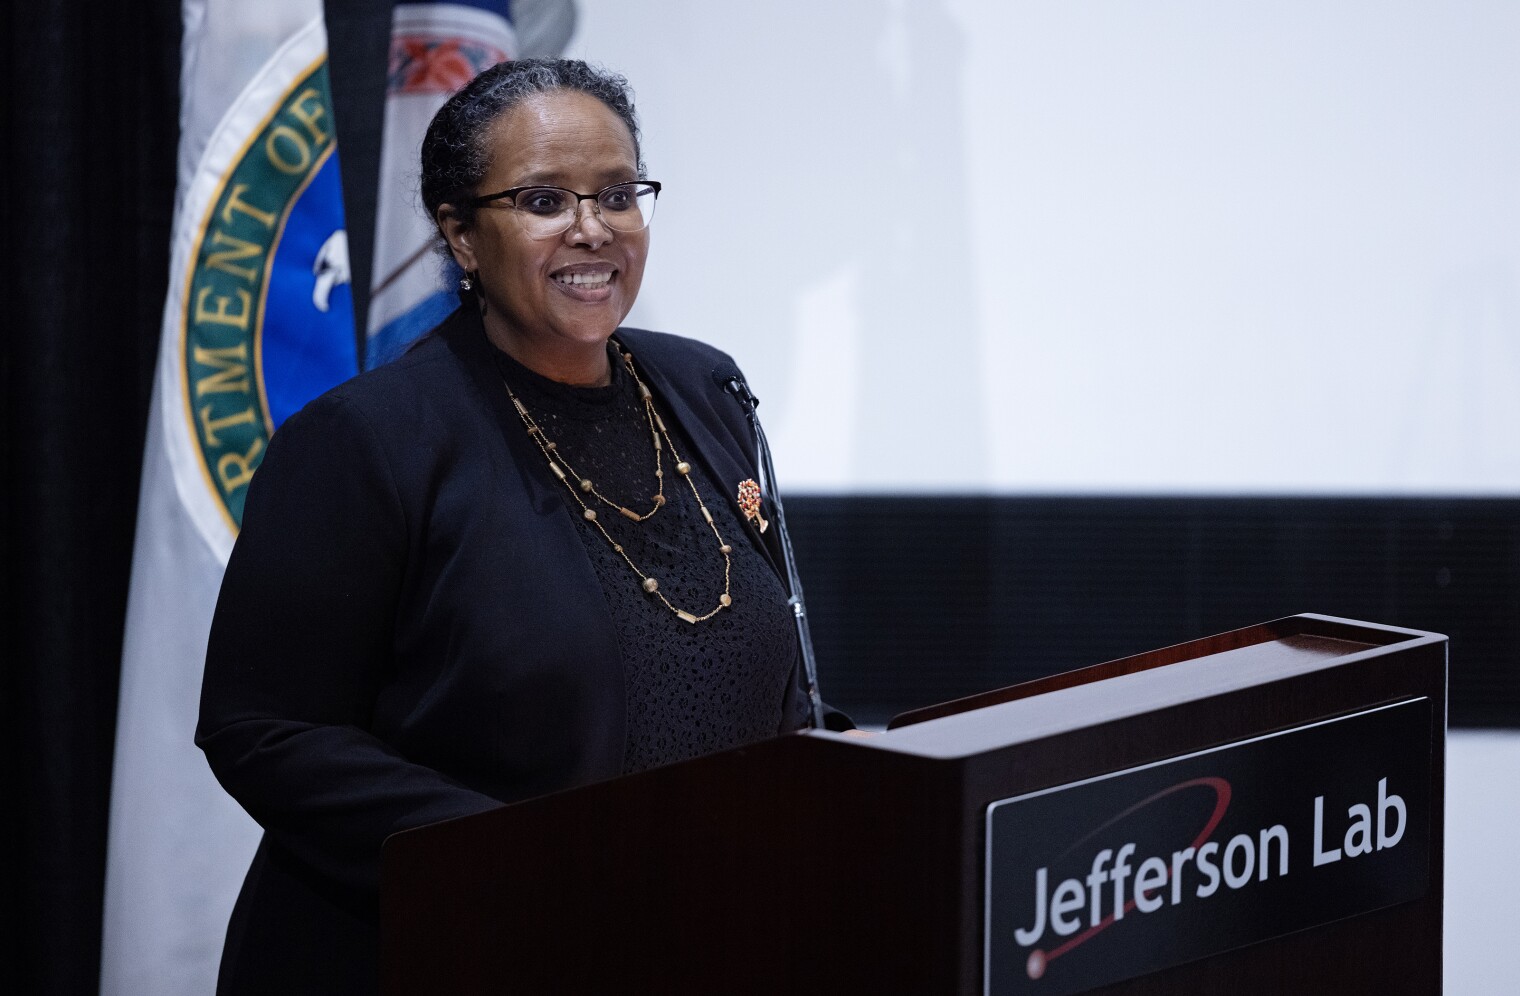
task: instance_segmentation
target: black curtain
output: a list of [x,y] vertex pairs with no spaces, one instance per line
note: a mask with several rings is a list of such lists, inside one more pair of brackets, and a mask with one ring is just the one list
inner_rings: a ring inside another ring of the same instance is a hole
[[1,223],[9,248],[4,266],[5,333],[0,360],[0,433],[5,475],[0,531],[4,615],[3,728],[5,755],[3,865],[11,925],[2,935],[0,978],[13,993],[90,993],[97,985],[106,828],[120,652],[146,417],[167,278],[167,250],[175,180],[180,26],[179,0],[116,4],[55,0],[45,4],[5,4],[5,92],[0,101],[6,160]]
[[[85,994],[97,992],[105,858],[119,668],[144,437],[166,287],[177,155],[181,26],[180,0],[145,0],[132,4],[55,0],[41,4],[4,4],[0,24],[7,50],[0,110],[6,165],[0,191],[0,222],[9,250],[1,268],[5,323],[0,353],[0,587],[3,620],[0,715],[4,749],[0,860],[11,927],[0,935],[0,985],[12,992]],[[356,300],[364,303],[384,87],[391,0],[331,0],[327,10],[335,106],[346,186],[370,204],[350,204]]]

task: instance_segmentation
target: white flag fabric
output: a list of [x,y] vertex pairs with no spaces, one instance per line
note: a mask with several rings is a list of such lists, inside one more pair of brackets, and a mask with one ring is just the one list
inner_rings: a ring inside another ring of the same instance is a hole
[[473,2],[424,2],[399,3],[394,9],[376,216],[373,272],[365,363],[370,369],[399,355],[415,338],[438,323],[459,304],[453,289],[458,277],[449,263],[433,251],[436,229],[420,205],[416,186],[420,146],[428,124],[446,99],[487,67],[517,56],[517,39],[505,0],[477,0]]
[[180,145],[170,279],[148,428],[123,654],[112,792],[102,948],[101,993],[114,996],[211,994],[230,911],[258,839],[259,829],[217,784],[193,739],[208,630],[223,570],[237,533],[245,491],[275,427],[308,399],[357,372],[357,351],[320,0],[185,0]]

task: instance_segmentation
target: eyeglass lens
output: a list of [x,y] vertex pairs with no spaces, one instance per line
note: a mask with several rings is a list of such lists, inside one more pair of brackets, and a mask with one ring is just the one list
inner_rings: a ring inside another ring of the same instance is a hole
[[[595,199],[599,220],[614,231],[629,233],[640,231],[648,225],[657,202],[655,187],[640,183],[627,183],[609,187],[599,192]],[[514,202],[531,234],[537,237],[557,235],[568,229],[574,221],[579,207],[579,199],[569,191],[553,187],[526,189],[518,193]]]

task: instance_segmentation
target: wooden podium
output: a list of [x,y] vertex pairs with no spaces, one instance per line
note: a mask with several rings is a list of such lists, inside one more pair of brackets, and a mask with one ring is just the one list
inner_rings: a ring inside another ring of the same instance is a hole
[[[1441,985],[1446,637],[1316,615],[1300,615],[904,714],[878,737],[801,733],[395,835],[384,846],[381,974],[386,993],[1062,993],[1241,993],[1438,992]],[[1205,873],[1212,840],[1215,875]]]

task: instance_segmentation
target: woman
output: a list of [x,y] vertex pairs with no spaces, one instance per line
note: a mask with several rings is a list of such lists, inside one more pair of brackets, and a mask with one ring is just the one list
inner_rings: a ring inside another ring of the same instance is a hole
[[266,829],[228,930],[220,992],[374,990],[380,843],[393,832],[760,739],[804,726],[808,710],[776,549],[738,506],[739,485],[759,476],[744,413],[712,377],[732,362],[715,349],[676,337],[618,327],[639,292],[658,184],[644,178],[635,116],[624,81],[574,61],[503,63],[475,80],[440,109],[422,146],[422,198],[460,269],[462,307],[398,361],[339,386],[290,418],[275,436],[247,496],[242,533],[229,562],[211,634],[197,740],[224,786]]

